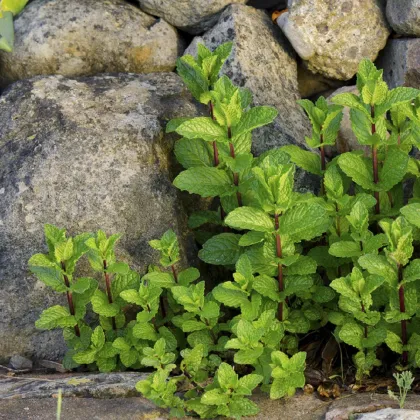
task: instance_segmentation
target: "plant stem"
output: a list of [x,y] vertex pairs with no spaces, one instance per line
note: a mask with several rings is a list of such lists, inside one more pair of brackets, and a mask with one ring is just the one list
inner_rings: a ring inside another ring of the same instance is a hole
[[175,264],[173,264],[172,266],[171,264],[172,273],[174,277],[175,283],[178,283],[178,279],[177,272],[175,268]]
[[[275,228],[277,232],[276,235],[276,253],[278,258],[282,258],[282,248],[281,239],[279,231],[279,215],[275,213]],[[282,292],[284,291],[283,268],[281,263],[278,263],[278,275],[279,291]],[[279,302],[278,315],[279,321],[283,321],[283,302]]]
[[[216,168],[219,164],[219,154],[217,145],[216,141],[215,141],[212,142],[214,155],[214,165]],[[210,100],[209,105],[209,110],[212,120],[215,120],[214,113],[214,109],[213,104]]]
[[[219,153],[216,140],[212,142],[214,157],[214,167],[217,167],[219,164]],[[215,120],[213,103],[210,100],[209,104],[209,108],[211,117],[213,121]],[[226,214],[220,202],[220,216],[222,221],[224,221]],[[224,230],[226,233],[229,229],[225,226],[223,230]]]
[[[111,282],[110,277],[108,272],[106,272],[107,268],[107,261],[105,260],[103,260],[104,275],[106,287],[106,290],[108,298],[108,301],[111,305],[113,302],[111,287]],[[117,329],[116,324],[115,317],[112,317],[112,326],[115,331]]]
[[[407,320],[401,320],[401,335],[402,343],[404,347],[407,345]],[[401,313],[405,313],[405,304],[404,289],[403,285],[399,285],[399,304]],[[398,264],[398,280],[400,284],[403,277],[403,268],[401,264]],[[402,354],[402,362],[405,366],[408,362],[408,353],[405,349]]]
[[[323,143],[323,134],[320,134],[320,141],[321,147],[320,145],[321,161],[321,169],[323,173],[321,181],[321,195],[324,195],[325,193],[324,180],[324,173],[326,169],[326,164],[325,151]],[[321,125],[321,129],[322,131],[322,127]]]
[[[366,323],[364,326],[364,337],[367,338],[368,332]],[[365,308],[363,302],[361,302],[361,306],[362,312],[366,313]]]
[[[71,291],[67,290],[66,295],[67,293],[67,299],[70,313],[73,317],[75,315],[75,311],[72,293]],[[70,288],[70,283],[67,274],[63,274],[64,281],[67,288]],[[74,325],[74,330],[77,337],[80,337],[80,330],[78,324]],[[65,262],[61,260],[61,267],[64,272],[66,271]]]
[[[378,166],[377,149],[377,145],[373,145],[372,147],[372,151],[373,173],[373,179],[375,184],[379,183],[378,172]],[[374,191],[374,196],[376,200],[375,208],[375,212],[376,214],[380,214],[380,210],[379,193],[378,191]],[[375,123],[372,123],[372,134],[373,136],[376,132],[376,127]],[[371,117],[374,118],[375,114],[375,109],[373,105],[371,107]]]
[[[235,153],[234,146],[232,142],[229,142],[230,154],[230,155],[234,160],[235,158]],[[235,172],[233,174],[234,181],[234,185],[238,187],[239,185],[239,173]],[[239,191],[235,194],[237,195],[238,206],[242,208],[242,197],[240,192]],[[232,138],[231,127],[228,127],[228,138],[230,139]]]

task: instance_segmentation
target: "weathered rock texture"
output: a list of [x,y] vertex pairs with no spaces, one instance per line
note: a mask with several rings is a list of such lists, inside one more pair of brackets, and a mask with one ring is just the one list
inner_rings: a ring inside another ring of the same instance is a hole
[[257,154],[274,147],[292,143],[303,144],[305,135],[309,134],[309,122],[300,107],[296,102],[300,98],[297,80],[297,66],[294,54],[289,44],[278,28],[271,24],[270,19],[265,12],[244,5],[231,5],[222,14],[216,26],[201,37],[196,37],[185,52],[195,56],[197,43],[203,43],[212,50],[224,42],[233,41],[233,51],[222,69],[222,73],[230,77],[234,83],[248,88],[253,92],[255,105],[272,105],[278,109],[279,114],[274,123],[255,131],[253,138],[253,150]]
[[178,76],[173,73],[159,73],[152,75],[106,75],[68,80],[61,76],[41,77],[14,83],[0,100],[0,338],[0,361],[14,354],[56,361],[64,353],[64,344],[60,332],[41,332],[35,330],[34,323],[43,308],[63,301],[28,273],[27,262],[33,253],[44,252],[43,224],[50,223],[67,228],[71,234],[102,229],[109,234],[119,232],[123,234],[119,250],[119,256],[143,273],[146,265],[156,260],[157,255],[148,245],[148,241],[159,236],[171,226],[179,233],[184,252],[189,243],[186,219],[171,180],[172,139],[163,136],[166,121],[174,117],[195,115],[197,111]]
[[124,72],[147,73],[173,70],[178,55],[182,53],[184,45],[175,28],[164,21],[148,15],[137,8],[121,0],[96,1],[92,0],[35,0],[28,5],[15,21],[15,47],[13,53],[0,52],[0,83],[4,85],[13,81],[39,75],[59,74],[66,76],[91,75],[104,72]]
[[395,409],[389,408],[384,409],[374,412],[361,414],[354,417],[355,420],[416,420],[420,419],[420,411],[418,410]]
[[392,88],[399,86],[406,86],[420,88],[420,39],[393,39],[388,42],[386,47],[381,54],[380,58],[377,63],[378,67],[384,69],[384,79],[389,85]]
[[294,0],[288,12],[283,14],[276,20],[301,58],[308,61],[308,68],[327,77],[342,80],[348,80],[356,74],[360,60],[367,57],[373,61],[377,56],[379,51],[384,48],[389,34],[389,30],[380,0],[349,0],[337,2],[336,0]]
[[117,398],[136,397],[140,395],[135,388],[136,383],[147,378],[148,373],[120,372],[114,373],[77,374],[62,376],[48,376],[36,378],[12,377],[5,379],[0,382],[0,400],[14,399],[47,398],[56,395],[61,388],[63,398],[75,397],[109,399],[107,398]]
[[221,11],[230,4],[237,3],[245,4],[247,0],[166,0],[139,0],[141,8],[146,12],[152,15],[161,17],[174,26],[186,32],[193,34],[199,34],[213,27],[217,21]]
[[386,15],[389,22],[392,27],[398,34],[407,35],[420,35],[420,0],[387,0]]

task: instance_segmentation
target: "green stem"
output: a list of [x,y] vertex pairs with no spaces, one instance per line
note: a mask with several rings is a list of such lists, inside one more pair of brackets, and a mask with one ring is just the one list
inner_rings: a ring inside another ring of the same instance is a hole
[[[239,185],[239,173],[235,172],[233,174],[234,184],[237,188]],[[235,153],[234,146],[232,142],[229,142],[230,154],[230,155],[234,160],[235,158]],[[237,195],[238,206],[242,208],[242,197],[240,192],[239,191],[235,194]],[[231,127],[228,127],[228,136],[229,140],[232,138]]]
[[[373,145],[372,147],[372,151],[373,173],[373,180],[376,185],[379,182],[378,169],[377,146],[378,145]],[[374,191],[374,197],[376,200],[375,208],[375,212],[376,214],[380,214],[380,210],[379,193],[378,191]],[[375,116],[375,109],[373,105],[371,107],[371,117],[374,118]],[[375,123],[372,123],[372,134],[373,136],[376,132],[376,127]]]
[[[405,303],[404,288],[401,284],[403,277],[403,268],[401,264],[398,264],[398,280],[400,285],[399,288],[399,304],[401,313],[406,313],[405,307]],[[402,343],[404,347],[406,346],[408,341],[407,338],[407,320],[401,320],[401,335]],[[408,363],[408,353],[405,349],[402,354],[402,362],[404,366]]]
[[[276,233],[276,254],[278,258],[282,258],[282,249],[281,238],[279,232],[279,215],[275,213],[275,228],[277,232]],[[278,277],[279,291],[281,292],[285,291],[284,290],[283,268],[281,263],[278,263]],[[278,315],[279,321],[283,322],[283,309],[284,305],[283,302],[279,302]]]

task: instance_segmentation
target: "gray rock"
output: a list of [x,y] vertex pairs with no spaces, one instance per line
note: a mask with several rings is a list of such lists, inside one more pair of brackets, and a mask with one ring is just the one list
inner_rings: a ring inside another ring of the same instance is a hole
[[417,88],[420,88],[420,39],[391,39],[388,43],[386,47],[381,54],[377,62],[378,67],[384,69],[384,79],[388,84],[392,88],[399,86],[405,86]]
[[0,400],[15,399],[46,398],[56,395],[61,388],[63,398],[72,397],[95,398],[105,399],[114,398],[136,397],[140,395],[135,388],[136,383],[147,378],[148,373],[122,372],[115,372],[111,373],[83,374],[74,374],[61,377],[57,375],[34,378],[27,378],[24,376],[5,378],[0,383]]
[[9,364],[13,369],[18,370],[31,370],[33,365],[32,361],[20,355],[13,355],[10,359]]
[[406,35],[420,35],[420,0],[387,0],[386,13],[388,21],[393,29],[399,34]]
[[420,420],[420,411],[416,410],[397,409],[387,408],[375,412],[356,415],[354,418],[358,420]]
[[201,37],[196,37],[185,52],[195,56],[197,43],[203,43],[212,50],[224,42],[233,41],[233,52],[222,68],[222,73],[230,77],[234,83],[248,88],[253,92],[255,105],[270,105],[278,108],[279,114],[274,123],[255,131],[253,138],[253,152],[259,154],[271,148],[289,144],[303,144],[305,135],[309,135],[311,125],[296,101],[300,99],[297,80],[297,66],[294,54],[287,41],[279,29],[272,25],[269,17],[265,12],[244,5],[231,5],[223,12],[216,26],[207,32]]
[[142,9],[146,12],[152,15],[161,17],[174,26],[186,32],[193,34],[199,34],[209,29],[214,26],[218,19],[222,10],[230,4],[238,3],[245,4],[248,0],[183,0],[179,1],[169,0],[138,0]]
[[151,75],[118,74],[70,79],[59,76],[40,77],[14,83],[0,98],[0,236],[1,240],[0,255],[0,361],[18,353],[38,359],[59,360],[66,350],[60,331],[42,332],[35,330],[34,323],[43,309],[57,303],[65,304],[64,296],[51,292],[28,272],[27,263],[32,254],[46,251],[43,235],[43,224],[50,223],[67,228],[71,234],[102,229],[109,234],[119,232],[123,234],[118,253],[120,258],[142,273],[147,265],[156,261],[157,254],[148,245],[148,241],[159,236],[171,226],[179,234],[184,255],[188,252],[195,255],[195,250],[190,240],[184,213],[176,190],[171,183],[173,138],[164,136],[164,127],[167,120],[175,117],[196,115],[197,110],[179,77],[173,73],[158,73]]
[[15,21],[15,47],[13,53],[0,52],[0,83],[4,85],[14,81],[38,75],[58,74],[68,76],[91,75],[106,72],[127,72],[144,73],[170,71],[174,69],[177,57],[183,52],[184,45],[175,28],[164,21],[148,15],[137,8],[121,0],[96,1],[92,0],[74,0],[70,1],[52,0],[35,0],[28,5]]
[[381,0],[349,0],[338,2],[334,0],[294,0],[288,12],[278,17],[277,22],[301,58],[308,61],[308,69],[333,79],[348,80],[356,74],[360,60],[366,57],[373,60],[377,57],[379,51],[384,48],[390,31],[386,22]]

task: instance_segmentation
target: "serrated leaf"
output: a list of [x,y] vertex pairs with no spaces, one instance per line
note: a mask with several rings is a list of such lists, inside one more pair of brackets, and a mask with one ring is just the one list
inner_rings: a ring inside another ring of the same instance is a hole
[[306,151],[297,146],[293,145],[282,146],[281,150],[287,153],[290,157],[291,161],[299,167],[310,173],[317,175],[322,175],[321,164],[320,156],[316,153]]
[[369,190],[375,190],[375,185],[373,181],[372,166],[371,162],[367,159],[357,154],[350,152],[342,154],[338,159],[338,162],[340,167],[346,175],[350,177],[355,183],[359,185],[363,188]]
[[42,312],[39,319],[35,322],[35,326],[40,329],[45,329],[50,330],[58,327],[63,328],[68,327],[72,327],[77,324],[75,317],[70,315],[68,309],[64,307],[59,305],[55,305],[47,309]]
[[248,111],[244,113],[240,121],[237,126],[233,130],[233,136],[236,137],[244,134],[251,131],[256,128],[266,125],[270,123],[275,119],[278,114],[278,112],[275,108],[267,106],[257,106],[252,108]]
[[197,194],[203,197],[211,197],[227,195],[234,191],[233,185],[226,171],[212,167],[192,167],[180,173],[175,179],[173,183],[177,188],[183,191],[187,191],[191,194]]
[[93,311],[98,314],[104,316],[109,317],[113,317],[119,313],[119,306],[115,303],[109,303],[107,295],[103,292],[97,289],[91,299],[92,307]]
[[332,244],[329,249],[330,254],[336,257],[346,258],[360,256],[362,253],[360,246],[357,242],[349,241],[340,241]]
[[207,141],[220,141],[227,140],[227,133],[224,128],[219,125],[215,122],[209,117],[196,117],[182,123],[177,129],[177,133],[188,139],[201,139]]
[[179,140],[175,144],[174,151],[177,161],[186,169],[193,167],[202,166],[209,167],[213,166],[213,159],[212,154],[211,145],[203,140],[199,139],[188,139],[184,138]]
[[328,229],[331,224],[331,221],[324,207],[316,203],[310,204],[302,203],[293,207],[284,214],[280,219],[280,233],[289,235],[296,243],[302,240],[309,240],[320,235]]
[[206,263],[218,265],[231,265],[236,263],[242,252],[242,251],[238,243],[241,235],[230,233],[223,233],[213,237],[207,241],[199,252],[199,258]]
[[229,213],[224,222],[229,226],[238,229],[245,229],[262,232],[270,232],[274,231],[274,221],[263,211],[256,208],[243,206],[236,209]]

